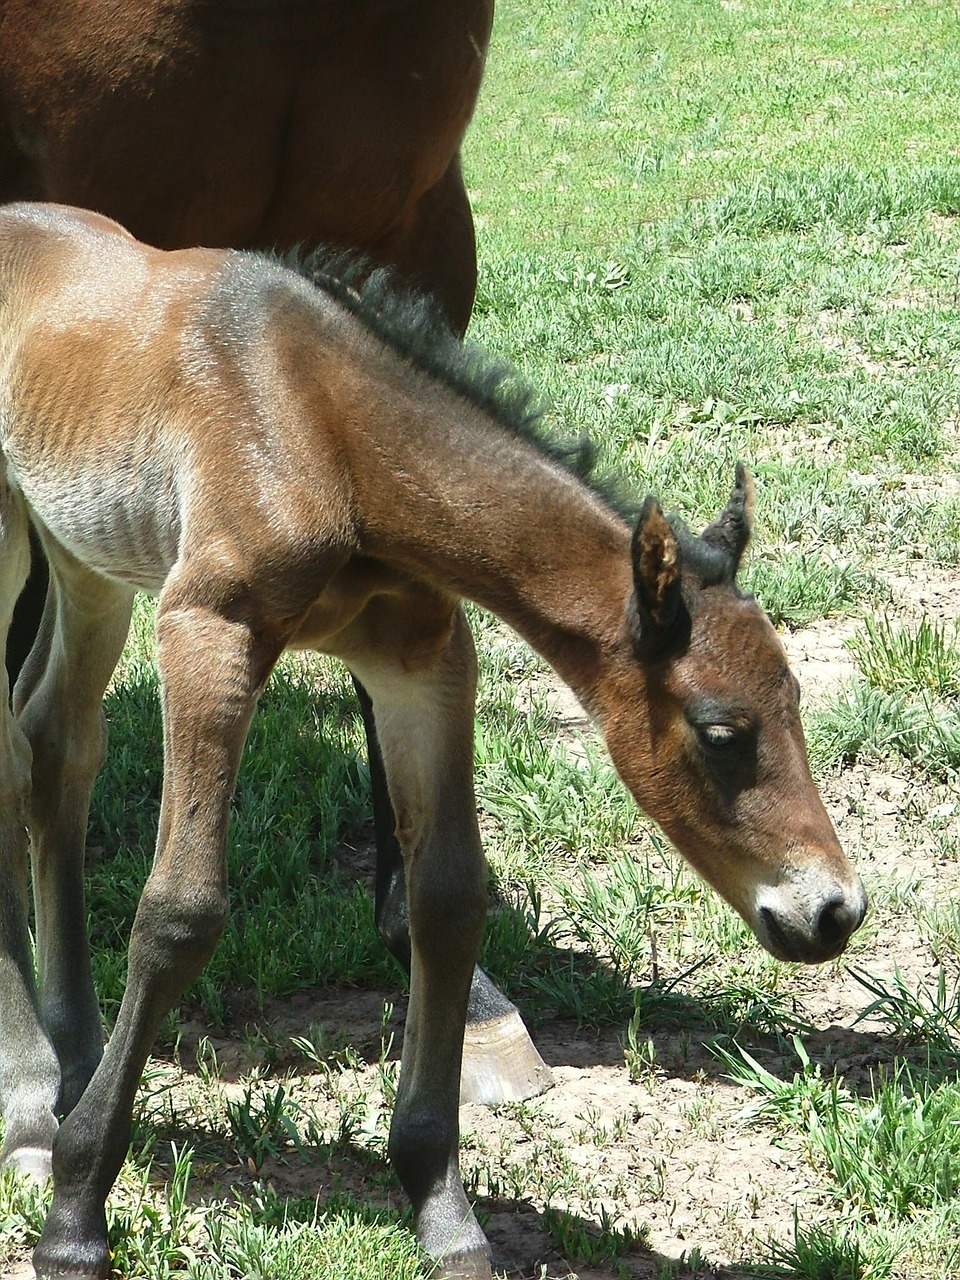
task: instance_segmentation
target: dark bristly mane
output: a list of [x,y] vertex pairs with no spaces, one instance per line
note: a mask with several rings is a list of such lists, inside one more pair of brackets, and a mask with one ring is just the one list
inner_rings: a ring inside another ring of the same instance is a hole
[[678,515],[670,515],[668,519],[680,545],[684,565],[696,574],[702,587],[727,583],[741,596],[746,594],[737,587],[735,581],[735,567],[730,556],[692,532]]
[[625,495],[621,481],[598,471],[596,444],[586,434],[567,442],[550,438],[543,426],[544,406],[538,394],[508,363],[490,355],[475,343],[460,340],[450,327],[442,307],[430,296],[407,289],[392,270],[371,266],[369,260],[355,254],[319,249],[305,255],[296,251],[281,258],[282,263],[330,295],[406,361],[482,410],[509,433],[529,442],[538,451],[582,481],[613,510],[627,520],[633,520],[641,504]]

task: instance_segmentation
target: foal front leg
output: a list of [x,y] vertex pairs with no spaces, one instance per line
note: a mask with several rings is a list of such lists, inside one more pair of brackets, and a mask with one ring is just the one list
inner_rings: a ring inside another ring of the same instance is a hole
[[246,626],[184,602],[181,591],[178,604],[162,596],[158,616],[158,657],[163,689],[165,779],[155,861],[143,891],[131,934],[127,985],[115,1027],[100,1064],[76,1107],[61,1125],[53,1150],[54,1199],[33,1261],[39,1276],[89,1280],[111,1274],[104,1204],[129,1144],[133,1103],[145,1060],[164,1016],[211,955],[227,917],[226,838],[230,800],[246,733],[258,694],[280,648],[265,649]]
[[409,922],[411,984],[398,1091],[389,1140],[390,1157],[414,1206],[419,1242],[437,1264],[437,1276],[478,1279],[490,1276],[489,1249],[464,1192],[458,1164],[458,1115],[464,1022],[487,907],[486,870],[478,829],[472,779],[475,658],[470,634],[459,610],[454,614],[452,632],[441,653],[420,664],[369,661],[358,672],[371,693],[406,874]]

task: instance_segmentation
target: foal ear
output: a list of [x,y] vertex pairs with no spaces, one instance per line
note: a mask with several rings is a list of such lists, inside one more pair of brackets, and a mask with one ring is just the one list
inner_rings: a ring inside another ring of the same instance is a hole
[[704,541],[724,554],[729,564],[729,577],[735,576],[752,531],[755,496],[753,478],[741,462],[736,465],[735,486],[726,507],[717,519],[701,534]]
[[636,640],[646,647],[648,643],[662,637],[675,621],[681,602],[681,549],[676,534],[665,517],[656,496],[649,495],[644,501],[632,539],[632,560],[633,568]]

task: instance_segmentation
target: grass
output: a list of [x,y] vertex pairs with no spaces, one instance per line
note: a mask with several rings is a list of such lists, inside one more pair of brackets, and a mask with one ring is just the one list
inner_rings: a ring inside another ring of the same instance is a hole
[[882,615],[868,617],[849,643],[860,677],[819,712],[813,727],[811,754],[823,766],[862,759],[903,758],[934,774],[952,779],[960,766],[960,721],[955,704],[960,683],[960,653],[955,624],[949,629],[923,616],[915,625],[899,624]]
[[[464,155],[478,227],[480,278],[473,334],[543,388],[558,432],[591,434],[630,492],[653,491],[695,526],[713,517],[742,458],[757,477],[757,535],[743,578],[779,626],[792,629],[846,614],[859,619],[850,651],[858,678],[806,720],[817,774],[850,794],[863,771],[899,770],[919,793],[954,786],[960,757],[958,640],[953,625],[902,611],[898,583],[918,564],[945,575],[960,565],[957,427],[960,398],[960,175],[956,132],[960,18],[951,4],[833,0],[671,0],[501,0],[482,98]],[[956,1039],[959,926],[950,876],[904,901],[880,865],[874,922],[854,982],[875,1069],[871,1080],[814,1052],[806,983],[846,981],[837,971],[808,980],[761,957],[738,920],[675,864],[627,799],[588,733],[571,746],[538,660],[497,624],[472,610],[481,656],[478,798],[501,905],[489,924],[483,962],[534,1020],[570,1019],[565,1045],[615,1040],[636,1109],[595,1123],[582,1144],[539,1104],[503,1110],[493,1133],[464,1124],[464,1167],[483,1214],[500,1199],[536,1204],[541,1232],[565,1263],[629,1275],[702,1276],[707,1255],[657,1256],[645,1232],[686,1181],[682,1135],[655,1128],[660,1090],[683,1085],[717,1096],[696,1046],[708,1038],[738,1082],[740,1122],[786,1146],[801,1161],[796,1215],[773,1237],[732,1222],[702,1228],[743,1274],[791,1280],[926,1280],[960,1276]],[[240,1061],[228,1072],[211,1044],[176,1058],[180,1021],[170,1019],[140,1100],[134,1149],[110,1202],[117,1269],[153,1277],[410,1277],[423,1274],[383,1152],[396,1056],[326,1024],[277,1032],[267,1016],[303,988],[393,991],[399,976],[377,941],[367,891],[355,873],[367,838],[367,773],[350,688],[341,671],[300,656],[288,659],[266,689],[245,756],[231,827],[232,919],[225,939],[181,1011]],[[123,991],[126,937],[151,854],[159,803],[161,734],[150,646],[151,610],[144,606],[107,704],[112,746],[91,812],[89,904],[99,987],[108,1021]],[[0,1178],[0,1265],[23,1257],[42,1224],[43,1198]],[[956,820],[904,805],[892,840],[923,846],[922,875],[957,860]],[[940,977],[895,975],[873,963],[914,921]],[[861,857],[873,859],[868,794]]]
[[[830,1193],[847,1215],[864,1224],[883,1224],[887,1232],[873,1233],[872,1248],[858,1238],[863,1232],[844,1233],[842,1251],[846,1261],[830,1260],[837,1242],[832,1232],[818,1226],[795,1244],[795,1275],[830,1275],[829,1264],[849,1269],[854,1260],[861,1271],[845,1271],[851,1275],[889,1274],[899,1252],[947,1239],[944,1229],[960,1187],[960,1080],[955,1076],[938,1080],[926,1071],[913,1071],[907,1064],[895,1063],[890,1071],[878,1071],[863,1097],[853,1096],[836,1078],[824,1079],[798,1039],[793,1043],[802,1068],[788,1081],[775,1076],[742,1048],[735,1054],[719,1050],[733,1077],[758,1097],[743,1113],[751,1120],[775,1125],[788,1142],[792,1136],[804,1146],[813,1164],[824,1169]],[[773,1269],[760,1268],[759,1275],[780,1274],[776,1269],[791,1255],[789,1246],[777,1245],[772,1252]]]

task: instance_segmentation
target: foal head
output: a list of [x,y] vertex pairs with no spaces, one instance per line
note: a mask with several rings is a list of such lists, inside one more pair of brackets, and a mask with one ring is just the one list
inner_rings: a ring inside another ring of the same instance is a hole
[[616,698],[617,710],[601,718],[612,758],[631,790],[700,874],[743,916],[765,948],[780,959],[820,963],[838,955],[863,918],[867,903],[860,880],[841,849],[809,772],[798,708],[798,688],[778,636],[755,600],[736,589],[735,574],[751,531],[753,482],[739,466],[736,487],[724,513],[698,537],[665,519],[655,498],[647,498],[632,538],[633,590],[627,609],[625,647],[632,651],[621,672],[648,713],[642,718],[626,711],[634,702],[625,687]]

